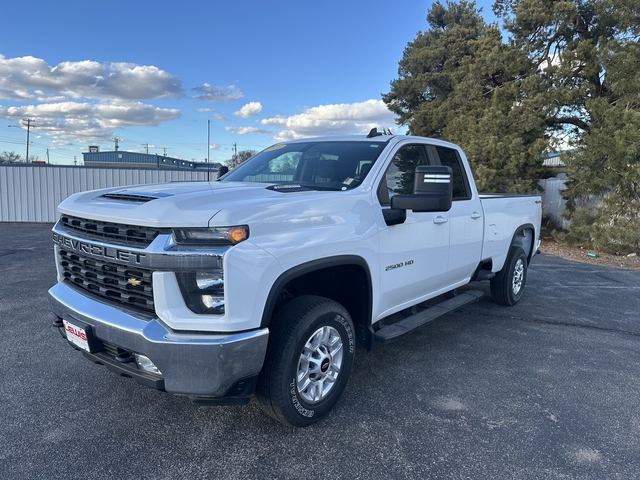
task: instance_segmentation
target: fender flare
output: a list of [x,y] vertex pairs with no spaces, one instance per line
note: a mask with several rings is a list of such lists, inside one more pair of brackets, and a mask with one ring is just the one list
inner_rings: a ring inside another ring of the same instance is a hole
[[[517,236],[525,230],[532,230],[534,238],[536,230],[533,224],[528,223],[517,227],[514,233],[510,244],[509,249],[515,244],[515,240]],[[536,241],[533,237],[531,246],[530,251],[524,251],[527,256],[527,262],[530,262],[533,255]]]
[[339,255],[341,256],[328,257],[307,262],[293,267],[283,272],[272,285],[267,298],[263,312],[261,321],[260,328],[264,328],[268,326],[275,307],[278,295],[284,286],[293,280],[303,275],[328,268],[339,266],[354,265],[362,267],[366,274],[368,281],[367,289],[368,293],[366,312],[367,318],[370,319],[372,310],[372,294],[373,288],[371,278],[371,273],[368,264],[362,257],[355,255]]

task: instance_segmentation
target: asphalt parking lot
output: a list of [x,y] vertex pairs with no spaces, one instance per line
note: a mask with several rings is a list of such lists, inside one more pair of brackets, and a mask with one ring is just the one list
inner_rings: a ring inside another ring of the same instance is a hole
[[53,330],[46,290],[56,282],[49,224],[0,224],[0,474],[3,479],[129,478],[152,479],[198,478],[227,479],[404,479],[421,478],[473,479],[640,478],[640,272],[596,267],[540,254],[532,263],[524,296],[516,307],[500,307],[491,301],[487,283],[473,285],[487,293],[479,302],[445,317],[404,340],[357,355],[354,370],[343,399],[326,419],[306,429],[288,428],[263,415],[254,402],[244,407],[195,407],[188,400],[147,389],[87,361]]

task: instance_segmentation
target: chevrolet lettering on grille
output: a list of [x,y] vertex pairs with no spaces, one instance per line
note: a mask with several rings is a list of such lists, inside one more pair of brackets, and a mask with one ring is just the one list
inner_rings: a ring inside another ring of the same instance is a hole
[[93,244],[79,240],[66,237],[53,231],[53,242],[69,249],[89,255],[117,261],[129,264],[140,264],[142,259],[147,255],[142,253],[129,251],[107,246]]

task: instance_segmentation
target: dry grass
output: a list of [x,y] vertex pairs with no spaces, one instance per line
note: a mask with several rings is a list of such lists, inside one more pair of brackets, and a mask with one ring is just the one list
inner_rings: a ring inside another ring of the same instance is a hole
[[[614,252],[606,252],[598,250],[591,250],[580,247],[572,247],[557,243],[551,236],[544,236],[540,250],[543,253],[557,256],[569,260],[616,268],[636,270],[640,271],[640,255],[635,255],[617,254]],[[597,254],[597,257],[588,256],[589,253]]]

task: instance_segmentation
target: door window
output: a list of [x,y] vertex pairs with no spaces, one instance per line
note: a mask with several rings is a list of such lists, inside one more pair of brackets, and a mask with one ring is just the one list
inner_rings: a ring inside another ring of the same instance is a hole
[[398,150],[386,171],[384,176],[378,189],[378,197],[381,205],[389,205],[391,197],[396,194],[413,194],[414,184],[415,168],[420,165],[428,165],[429,161],[427,155],[425,145],[406,145]]
[[451,167],[453,174],[453,200],[467,200],[471,198],[470,191],[467,180],[461,165],[460,159],[457,153],[454,149],[439,146],[435,146],[441,165]]

